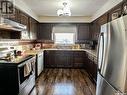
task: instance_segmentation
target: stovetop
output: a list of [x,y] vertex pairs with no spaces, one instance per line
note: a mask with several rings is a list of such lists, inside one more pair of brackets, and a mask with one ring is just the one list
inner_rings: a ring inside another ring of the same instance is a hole
[[22,56],[14,56],[9,59],[3,58],[0,59],[0,64],[3,63],[20,63],[24,61],[33,57],[32,55],[24,55]]

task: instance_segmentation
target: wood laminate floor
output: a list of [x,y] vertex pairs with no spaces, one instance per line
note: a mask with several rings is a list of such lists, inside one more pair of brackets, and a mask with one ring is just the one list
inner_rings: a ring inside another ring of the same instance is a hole
[[38,79],[37,79],[35,88],[33,90],[30,95],[95,95],[95,86],[90,80],[88,76],[88,75],[85,70],[77,69],[45,69],[42,73]]

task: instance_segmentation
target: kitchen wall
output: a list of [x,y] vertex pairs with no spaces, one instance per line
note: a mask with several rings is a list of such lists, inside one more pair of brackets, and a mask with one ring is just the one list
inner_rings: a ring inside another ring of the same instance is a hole
[[81,16],[83,17],[71,17],[67,18],[69,17],[65,18],[60,18],[56,16],[55,17],[41,16],[37,16],[30,8],[23,0],[15,0],[15,3],[14,4],[20,9],[24,12],[27,13],[32,17],[40,22],[52,23],[50,22],[54,23],[65,22],[63,23],[69,22],[70,23],[74,22],[75,24],[75,22],[82,23],[86,23],[91,22],[96,19],[98,18],[105,13],[118,4],[124,0],[108,0],[106,4],[104,4],[104,6],[97,11],[93,16],[89,17]]
[[98,18],[104,14],[117,5],[123,1],[126,1],[124,0],[108,0],[108,2],[101,8],[92,16],[92,21],[96,20]]
[[76,16],[65,17],[51,16],[39,16],[38,22],[39,20],[40,24],[41,22],[46,23],[76,23],[74,22],[79,23],[87,23],[91,22],[91,17],[85,16],[80,16],[76,17]]
[[[30,8],[26,5],[25,4],[24,2],[23,4],[23,0],[12,0],[14,1],[13,4],[15,5],[17,5],[13,7],[14,11],[13,13],[8,15],[9,14],[3,14],[5,15],[1,14],[0,17],[1,17],[11,20],[24,25],[27,27],[25,31],[16,32],[15,30],[15,32],[13,31],[15,33],[11,33],[13,32],[11,31],[12,32],[8,31],[8,36],[6,37],[4,37],[2,38],[9,39],[7,38],[14,39],[36,39],[37,29],[37,27],[38,21],[37,21],[35,16],[34,15],[34,14]],[[4,9],[2,10],[7,10],[6,7],[5,3],[3,6]],[[6,31],[7,34],[7,30],[5,30],[4,31],[0,29],[0,32],[4,32]],[[11,36],[9,37],[8,37],[9,35]],[[24,9],[25,7],[25,11]]]
[[[99,36],[101,25],[102,25],[110,21],[114,20],[113,14],[118,14],[118,17],[115,17],[115,19],[127,14],[125,14],[123,9],[125,5],[126,7],[127,5],[127,0],[117,0],[113,2],[114,1],[109,0],[107,4],[106,2],[105,9],[106,8],[103,12],[100,12],[103,10],[99,10],[97,13],[96,17],[93,18],[93,20],[95,20],[90,23],[69,23],[71,24],[75,24],[77,26],[78,32],[79,33],[77,33],[79,37],[78,38],[77,42],[75,43],[82,44],[88,43],[86,42],[91,40],[97,42]],[[52,27],[56,24],[61,24],[59,23],[41,23],[37,26],[39,27],[38,32],[38,40],[47,40],[52,41]],[[106,7],[109,5],[109,8],[107,8]],[[99,18],[96,18],[97,17]]]
[[[107,2],[105,6],[106,7],[109,5],[109,7],[110,9],[107,8],[106,9],[102,15],[101,13],[103,12],[99,13],[101,12],[99,11],[97,16],[95,16],[99,18],[95,18],[94,16],[93,20],[95,20],[90,23],[69,23],[71,24],[75,24],[77,26],[79,39],[78,38],[78,42],[85,42],[85,40],[95,40],[97,41],[99,36],[100,30],[101,25],[102,25],[108,22],[113,20],[112,17],[113,19],[113,14],[118,14],[118,17],[115,18],[115,19],[119,17],[120,17],[124,14],[124,10],[123,9],[125,5],[126,7],[127,3],[127,0],[123,0],[123,2],[117,0],[115,1],[114,2],[109,0],[108,4]],[[41,23],[37,26],[39,27],[38,30],[38,37],[36,37],[40,40],[53,40],[51,39],[52,35],[51,37],[52,31],[52,27],[56,24],[61,24],[59,23]],[[47,21],[48,21],[48,18],[45,17]],[[111,5],[112,4],[114,5]]]
[[77,33],[76,42],[81,42],[79,43],[86,42],[84,41],[90,39],[89,36],[90,28],[89,30],[90,26],[90,24],[88,23],[63,23],[65,24],[61,23],[39,23],[38,27],[37,40],[51,40],[52,42],[52,37],[53,27],[60,26],[61,25],[65,25],[69,27],[74,26],[77,28]]
[[[13,2],[16,7],[24,12],[28,14],[33,18],[37,20],[38,20],[38,17],[27,4],[22,0],[13,0],[15,2]],[[11,0],[9,0],[11,1],[13,1]]]
[[[119,17],[122,15],[123,15],[123,7],[126,5],[127,1],[125,0],[121,3],[121,0],[117,0],[115,3],[115,1],[111,3],[111,0],[110,3],[113,4],[112,6],[108,3],[107,2],[105,6],[108,6],[108,5],[113,8],[109,10],[109,9],[107,9],[105,10],[103,15],[100,13],[102,13],[101,11],[103,10],[99,10],[99,12],[95,13],[99,15],[95,15],[96,16],[92,19],[95,20],[90,23],[70,23],[72,24],[75,24],[77,27],[78,31],[79,35],[78,33],[77,43],[82,44],[82,43],[86,43],[88,39],[89,40],[93,40],[97,41],[98,39],[99,34],[101,25],[103,25],[103,24],[108,22],[112,20],[111,18],[113,13],[117,13],[118,11]],[[16,0],[15,5],[20,7],[19,8],[21,9],[24,11],[22,12],[21,10],[17,9],[17,12],[15,18],[8,18],[16,21],[17,21],[28,26],[28,32],[30,37],[31,33],[33,36],[35,40],[36,38],[35,36],[37,32],[38,36],[37,40],[46,40],[47,42],[48,43],[53,42],[52,39],[52,28],[54,24],[59,24],[61,23],[39,23],[31,17],[28,15],[34,15],[32,11],[30,10],[29,10],[28,6],[26,5],[23,4],[23,3],[24,2],[18,2],[18,0]],[[5,37],[5,34],[8,39],[11,34],[1,33],[0,37],[3,38]],[[44,17],[42,21],[46,21],[50,22],[51,19],[54,22],[52,18],[51,17],[49,21],[48,19],[50,18]],[[77,21],[81,21],[80,18],[75,18],[77,19],[73,18],[74,19],[70,18],[70,19],[75,22]],[[18,6],[20,5],[18,4],[22,4],[28,8],[24,7],[27,10],[22,9],[21,6],[22,5]],[[65,18],[64,23],[66,23],[66,22],[69,18]],[[87,18],[87,21],[89,22],[89,20],[91,19]],[[86,20],[84,17],[80,17],[85,20]],[[58,22],[60,20],[54,19]],[[97,16],[101,16],[100,17],[96,19],[96,17],[99,17]],[[14,39],[15,36],[11,37]],[[21,18],[20,20],[17,18]],[[16,34],[18,33],[14,33],[12,34]],[[26,14],[27,12],[29,14]],[[34,18],[36,18],[35,15]],[[43,42],[45,41],[40,41]],[[116,6],[114,5],[116,5],[118,6]],[[115,6],[115,7],[112,7],[114,6]],[[26,13],[24,13],[25,11]],[[40,18],[42,18],[41,16]],[[110,11],[107,11],[108,10]],[[40,20],[41,22],[41,19]],[[32,31],[34,32],[31,32]]]
[[[10,30],[0,29],[0,48],[5,47],[10,49],[11,48],[22,51],[27,50],[28,50],[34,47],[34,42],[36,38],[37,31],[37,27],[38,21],[34,20],[36,19],[36,16],[28,6],[24,4],[22,0],[13,0],[15,1],[14,4],[15,5],[16,5],[14,9],[15,9],[14,14],[10,15],[0,15],[1,16],[4,18],[10,19],[11,20],[22,24],[26,26],[27,28],[27,30],[25,31],[16,31]],[[24,35],[28,35],[27,39],[25,36],[24,38]]]
[[34,41],[24,40],[10,40],[12,41],[6,40],[0,40],[0,48],[4,48],[3,47],[10,49],[14,49],[19,51],[23,51],[32,49],[34,46]]

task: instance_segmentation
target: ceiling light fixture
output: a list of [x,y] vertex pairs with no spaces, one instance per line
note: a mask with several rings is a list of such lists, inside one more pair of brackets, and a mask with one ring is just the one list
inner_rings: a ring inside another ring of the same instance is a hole
[[57,11],[57,15],[60,16],[71,16],[71,12],[69,4],[67,2],[63,2],[63,8],[62,9],[58,9]]

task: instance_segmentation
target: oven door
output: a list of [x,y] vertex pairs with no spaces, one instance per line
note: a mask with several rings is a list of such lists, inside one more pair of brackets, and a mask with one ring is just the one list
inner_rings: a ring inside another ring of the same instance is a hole
[[[35,67],[36,57],[34,57],[26,61],[20,65],[18,66],[19,76],[19,95],[28,95],[28,94],[34,86],[35,84]],[[23,70],[27,68],[25,66],[28,64],[30,64],[31,68],[31,72],[26,76],[25,74],[24,76],[24,71],[26,70]]]
[[19,81],[20,85],[29,78],[32,72],[32,69],[31,72],[26,76],[24,75],[25,67],[26,64],[29,64],[29,61],[25,61],[25,62],[21,64],[18,68],[19,77]]
[[[28,81],[31,76],[35,75],[35,59],[32,58],[20,64],[18,67],[19,81],[19,85],[23,85],[25,81]],[[26,76],[25,73],[24,74],[26,67],[26,65],[29,65],[30,70]]]

